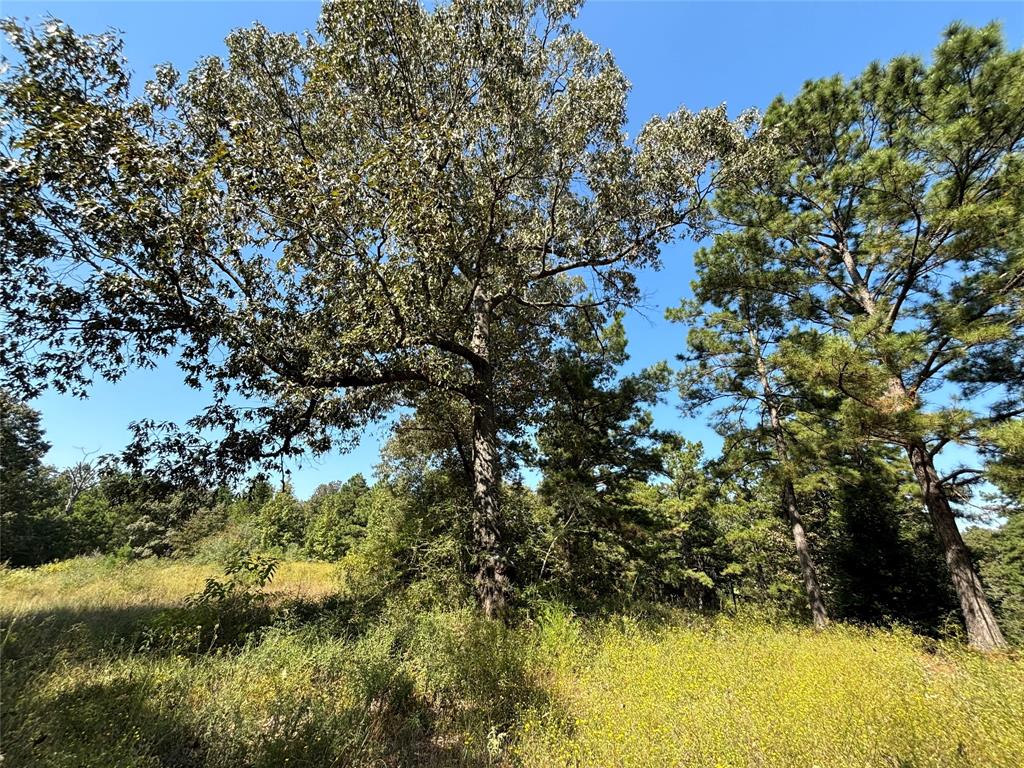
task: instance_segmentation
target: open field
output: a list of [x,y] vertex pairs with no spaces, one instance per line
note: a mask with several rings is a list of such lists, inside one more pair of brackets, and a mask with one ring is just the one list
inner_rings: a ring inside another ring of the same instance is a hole
[[[154,609],[178,604],[187,596],[201,589],[207,577],[219,575],[221,569],[217,565],[179,560],[144,560],[123,564],[114,559],[96,557],[63,561],[31,569],[9,569],[0,573],[3,592],[0,601],[5,618],[83,609],[94,610]],[[267,590],[280,597],[323,597],[335,593],[337,567],[326,562],[284,562]]]
[[[336,594],[337,565],[285,562],[273,582],[271,598],[243,620],[182,608],[185,596],[200,589],[214,568],[180,561],[125,564],[85,557],[60,565],[0,573],[0,612],[3,618],[3,766],[487,766],[966,766],[1016,768],[1024,751],[1024,661],[1012,656],[982,656],[906,634],[835,627],[819,635],[798,627],[748,619],[704,619],[680,614],[581,622],[554,605],[511,628],[477,618],[472,610],[422,611],[406,597],[389,601],[377,616],[362,616]],[[209,633],[211,619],[223,634]]]

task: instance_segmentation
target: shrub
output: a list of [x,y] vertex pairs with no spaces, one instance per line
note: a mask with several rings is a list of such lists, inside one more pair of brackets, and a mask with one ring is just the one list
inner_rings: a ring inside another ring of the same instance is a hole
[[279,564],[277,559],[263,555],[255,555],[247,551],[236,551],[228,560],[222,577],[208,577],[203,589],[185,598],[184,606],[162,611],[149,621],[144,632],[144,645],[148,647],[162,647],[197,652],[207,652],[216,647],[239,644],[248,639],[252,632],[268,624],[272,615],[264,589],[272,580]]
[[264,549],[286,550],[301,546],[305,538],[307,517],[304,505],[296,499],[290,486],[276,494],[260,508],[253,522],[259,546]]
[[170,532],[168,538],[170,546],[176,556],[191,556],[196,554],[210,538],[219,535],[226,530],[229,520],[229,504],[220,503],[209,507],[203,507],[198,510],[178,527]]
[[445,473],[431,472],[412,481],[407,480],[393,485],[382,481],[359,500],[367,518],[366,534],[346,556],[342,562],[343,588],[348,598],[371,608],[389,595],[401,592],[422,607],[451,607],[463,605],[470,592],[467,551],[469,507],[463,488]]

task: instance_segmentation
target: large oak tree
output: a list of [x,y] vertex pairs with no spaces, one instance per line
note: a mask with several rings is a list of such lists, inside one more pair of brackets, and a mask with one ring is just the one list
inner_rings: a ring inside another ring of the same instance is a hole
[[325,3],[316,31],[305,35],[275,34],[258,25],[230,34],[225,57],[208,57],[184,78],[165,65],[140,93],[133,89],[116,35],[80,36],[54,19],[37,31],[4,22],[16,58],[0,85],[3,155],[0,218],[4,241],[0,297],[6,331],[1,361],[7,382],[29,396],[47,385],[82,395],[96,377],[117,380],[129,369],[174,357],[187,383],[211,392],[211,405],[184,425],[138,424],[136,449],[158,449],[191,472],[237,472],[250,463],[343,446],[363,424],[429,395],[467,404],[471,420],[471,463],[477,590],[486,613],[500,613],[510,586],[501,535],[499,438],[495,415],[504,393],[532,394],[565,315],[581,303],[612,307],[637,299],[633,270],[658,264],[658,247],[683,225],[701,228],[708,191],[724,171],[717,159],[743,145],[746,124],[729,124],[722,109],[653,120],[633,143],[624,132],[627,82],[609,55],[569,26],[575,1],[455,0],[429,10],[406,0]]

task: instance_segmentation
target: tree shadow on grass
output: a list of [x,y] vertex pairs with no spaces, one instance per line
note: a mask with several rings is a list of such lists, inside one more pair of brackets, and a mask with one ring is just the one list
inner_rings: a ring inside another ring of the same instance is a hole
[[13,615],[0,615],[0,642],[4,656],[9,659],[30,658],[37,655],[52,656],[57,649],[67,658],[87,659],[101,654],[105,656],[126,656],[139,653],[203,656],[217,650],[241,647],[261,631],[275,625],[297,628],[318,620],[330,607],[330,599],[297,598],[284,601],[263,599],[241,603],[190,606],[182,602],[128,606],[77,608],[63,607]]
[[191,768],[205,765],[205,751],[202,741],[183,720],[164,708],[153,706],[151,682],[123,677],[99,681],[61,683],[52,672],[49,681],[37,676],[19,690],[5,692],[4,766],[96,766],[166,766],[170,768]]
[[249,726],[244,735],[218,731],[218,724],[191,721],[186,692],[156,696],[153,681],[120,676],[113,679],[75,682],[52,694],[48,684],[13,694],[11,711],[5,713],[4,766],[43,768],[72,765],[84,768],[136,767],[197,768],[209,765],[249,768],[277,768],[281,766],[406,766],[483,768],[491,763],[486,757],[468,750],[456,739],[433,731],[433,715],[423,703],[413,699],[398,703],[383,703],[366,711],[351,711],[325,735],[315,717],[287,727],[267,717]]
[[4,656],[10,658],[25,658],[40,654],[48,654],[57,648],[78,657],[88,657],[103,651],[109,652],[127,644],[138,637],[142,628],[159,615],[176,606],[151,604],[144,606],[77,609],[63,608],[1,617],[5,632],[3,644]]
[[[504,764],[488,751],[487,741],[514,727],[515,712],[526,702],[541,703],[544,694],[532,684],[523,662],[504,660],[511,681],[499,682],[487,661],[487,635],[458,637],[441,672],[451,670],[450,695],[438,697],[421,688],[405,663],[413,651],[399,640],[374,658],[362,655],[358,642],[368,631],[344,632],[345,610],[322,605],[288,606],[286,633],[322,621],[325,636],[352,649],[353,666],[329,669],[322,686],[290,691],[280,714],[243,715],[215,706],[208,716],[194,709],[196,685],[208,696],[222,696],[221,685],[236,685],[203,662],[209,655],[205,650],[154,645],[149,630],[182,609],[176,605],[158,605],[42,611],[3,619],[3,706],[5,766],[166,766],[180,768],[211,765],[245,768],[289,766],[463,766],[473,768]],[[337,701],[331,687],[340,692],[360,691],[348,705],[331,707],[323,701]],[[257,650],[264,636],[254,631],[241,653]],[[232,654],[240,649],[220,647],[215,653]],[[235,689],[233,699],[244,699],[249,692]],[[419,659],[429,655],[429,649],[420,648]],[[174,657],[173,667],[161,666]]]

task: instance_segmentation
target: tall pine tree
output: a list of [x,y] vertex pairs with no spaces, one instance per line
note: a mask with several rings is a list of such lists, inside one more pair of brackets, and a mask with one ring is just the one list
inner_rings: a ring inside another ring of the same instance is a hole
[[952,25],[928,65],[910,56],[871,66],[852,82],[836,77],[807,83],[792,101],[778,99],[765,114],[764,129],[779,150],[776,166],[760,183],[735,186],[718,200],[718,214],[734,227],[762,240],[795,279],[783,293],[805,327],[805,357],[794,374],[811,378],[843,395],[842,420],[852,433],[900,446],[909,460],[956,590],[972,647],[997,649],[1005,643],[956,523],[953,503],[962,473],[943,475],[936,464],[945,445],[979,440],[993,417],[979,399],[948,402],[957,365],[998,349],[1019,333],[1024,270],[1021,230],[1024,217],[1024,51],[1006,51],[998,26],[973,29]]

